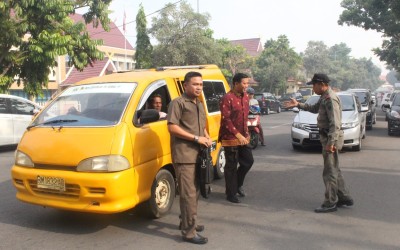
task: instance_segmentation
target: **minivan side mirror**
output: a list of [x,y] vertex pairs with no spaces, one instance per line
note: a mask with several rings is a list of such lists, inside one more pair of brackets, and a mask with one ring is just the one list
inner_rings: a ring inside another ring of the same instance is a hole
[[[160,118],[159,112],[157,110],[153,109],[147,109],[142,111],[138,119],[142,125],[143,124],[154,122],[159,120]],[[139,116],[139,113],[138,114]]]

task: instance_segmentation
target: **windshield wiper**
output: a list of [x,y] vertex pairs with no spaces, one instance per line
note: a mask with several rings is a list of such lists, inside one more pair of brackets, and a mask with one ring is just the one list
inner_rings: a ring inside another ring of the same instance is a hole
[[63,123],[74,122],[78,122],[78,120],[74,119],[58,119],[56,120],[49,121],[41,123],[40,123],[33,125],[28,126],[27,128],[28,132],[30,128],[42,125],[46,125],[58,123]]

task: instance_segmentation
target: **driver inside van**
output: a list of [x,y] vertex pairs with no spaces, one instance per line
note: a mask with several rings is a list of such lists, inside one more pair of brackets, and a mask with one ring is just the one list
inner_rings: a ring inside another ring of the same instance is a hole
[[164,112],[162,112],[162,98],[160,94],[155,94],[151,96],[148,101],[148,106],[150,109],[154,109],[158,111],[160,116],[160,120],[166,119],[167,114]]

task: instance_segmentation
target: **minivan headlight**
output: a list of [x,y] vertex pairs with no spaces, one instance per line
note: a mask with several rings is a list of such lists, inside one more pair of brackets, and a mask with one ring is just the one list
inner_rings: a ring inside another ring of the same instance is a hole
[[115,172],[125,170],[129,168],[129,162],[124,156],[118,155],[110,155],[108,156],[99,156],[86,159],[80,162],[77,167],[77,171],[84,172]]
[[33,168],[34,166],[34,164],[30,157],[26,154],[18,150],[15,153],[15,165],[29,167]]
[[350,122],[348,123],[342,123],[342,129],[348,129],[357,127],[359,124],[359,122]]

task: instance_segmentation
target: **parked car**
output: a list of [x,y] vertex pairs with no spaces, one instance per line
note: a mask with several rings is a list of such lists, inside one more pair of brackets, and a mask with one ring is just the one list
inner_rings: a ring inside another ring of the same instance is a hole
[[[356,151],[361,151],[362,139],[365,138],[365,117],[361,110],[361,106],[358,102],[354,94],[347,92],[341,92],[337,93],[342,105],[342,129],[344,132],[344,148],[351,148]],[[295,108],[292,110],[297,113],[294,119],[291,130],[292,145],[294,149],[303,148],[309,146],[320,146],[321,144],[319,138],[319,130],[317,126],[317,118],[318,114],[311,113],[306,111]],[[313,95],[305,102],[311,105],[316,104],[321,96]]]
[[279,113],[281,112],[281,104],[279,100],[272,94],[267,92],[265,93],[256,93],[254,96],[254,98],[258,100],[261,112],[261,114],[265,114],[268,115],[272,111]]
[[18,144],[26,128],[30,123],[34,114],[40,111],[40,106],[31,101],[24,98],[12,95],[0,94],[0,146],[14,145]]
[[[299,102],[304,102],[303,97],[301,93],[295,92],[297,93],[287,93],[283,95],[281,95],[283,96],[279,99],[281,103],[283,103],[287,101],[290,101],[292,97],[293,98],[295,99]],[[289,109],[285,108],[283,109],[287,110]]]
[[370,130],[376,122],[376,110],[375,103],[371,96],[372,96],[371,91],[368,89],[350,89],[347,91],[354,93],[358,98],[361,104],[362,111],[367,111],[366,116],[366,126],[367,130]]
[[398,91],[394,96],[393,100],[391,105],[387,104],[383,104],[387,109],[388,130],[388,135],[392,135],[399,134],[400,132],[400,94]]

